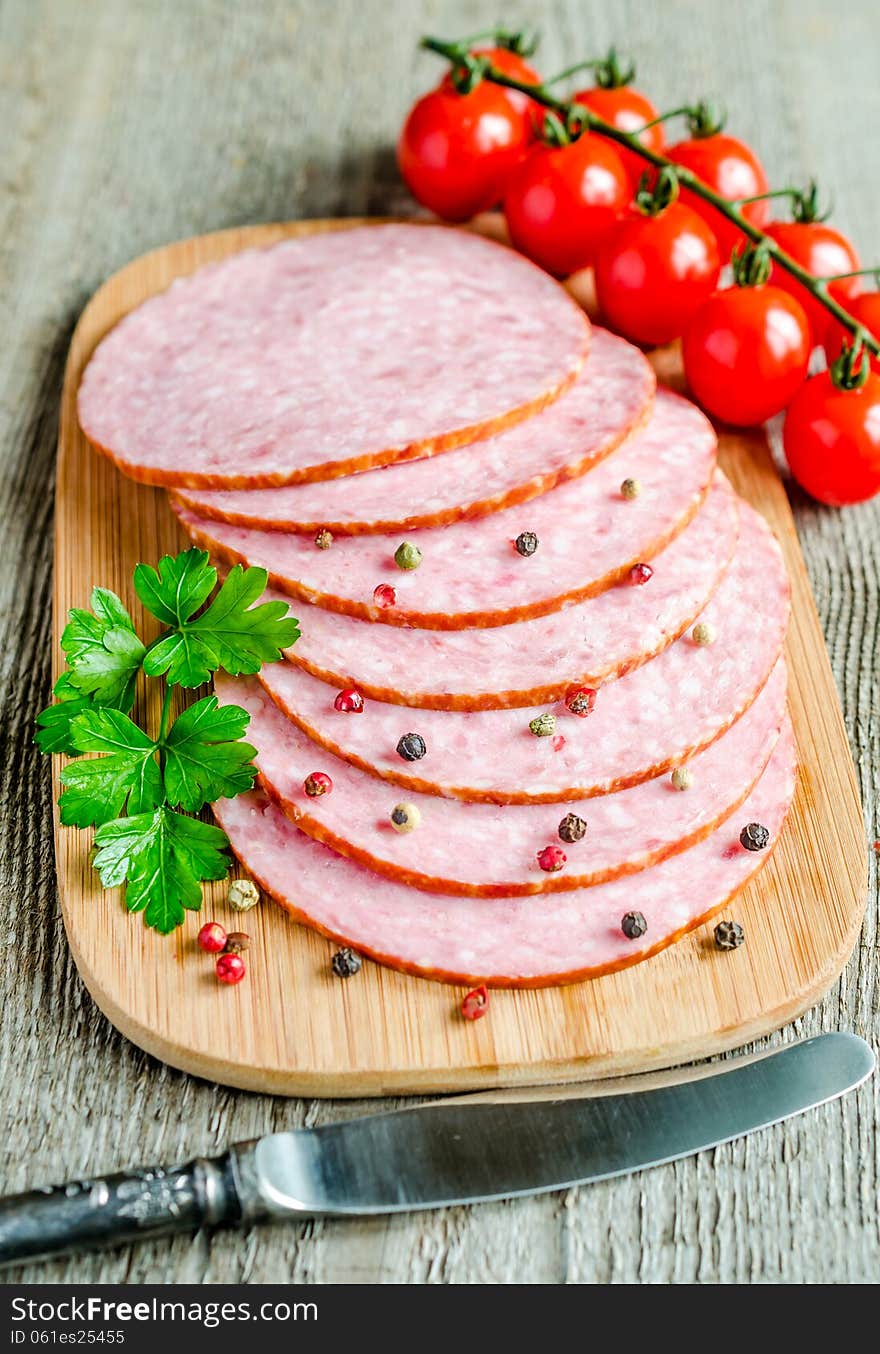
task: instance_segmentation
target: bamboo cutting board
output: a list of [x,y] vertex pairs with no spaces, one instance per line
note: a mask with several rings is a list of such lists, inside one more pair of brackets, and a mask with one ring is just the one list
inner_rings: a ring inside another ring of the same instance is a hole
[[[707,925],[648,962],[594,981],[560,989],[493,993],[490,1016],[472,1024],[457,1014],[462,990],[400,975],[367,962],[356,979],[343,983],[329,973],[333,944],[294,924],[270,900],[242,917],[225,907],[225,884],[206,886],[205,906],[175,936],[161,938],[125,911],[119,891],[103,891],[89,863],[90,834],[55,825],[55,843],[61,905],[69,942],[82,978],[101,1010],[131,1041],[176,1067],[233,1086],[284,1094],[355,1096],[570,1081],[630,1073],[710,1055],[771,1032],[812,1005],[839,974],[856,940],[867,895],[867,847],[854,772],[836,691],[786,496],[761,433],[721,436],[722,462],[734,485],[767,519],[783,545],[793,589],[793,615],[788,642],[791,705],[801,761],[797,795],[778,848],[756,879],[726,912],[744,925],[748,943],[735,953],[718,952]],[[162,492],[129,482],[90,448],[77,427],[76,394],[82,371],[97,342],[127,311],[181,275],[242,248],[359,222],[327,221],[260,226],[226,231],[173,244],[136,260],[104,284],[86,308],[73,337],[64,381],[57,473],[54,618],[55,664],[60,665],[58,641],[70,606],[87,606],[91,587],[99,583],[120,593],[145,638],[155,633],[136,602],[130,582],[133,565],[182,548],[185,542]],[[194,943],[200,922],[213,917],[252,936],[247,979],[231,990],[215,982],[212,961]],[[675,380],[675,357],[660,358],[662,375]],[[61,762],[55,758],[55,798]]]

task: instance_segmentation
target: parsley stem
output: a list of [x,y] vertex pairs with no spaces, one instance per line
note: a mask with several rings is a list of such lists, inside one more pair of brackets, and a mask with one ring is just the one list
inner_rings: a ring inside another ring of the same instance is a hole
[[168,717],[170,712],[170,708],[172,693],[172,685],[166,681],[165,686],[165,693],[161,712],[159,729],[157,742],[163,743],[167,732]]

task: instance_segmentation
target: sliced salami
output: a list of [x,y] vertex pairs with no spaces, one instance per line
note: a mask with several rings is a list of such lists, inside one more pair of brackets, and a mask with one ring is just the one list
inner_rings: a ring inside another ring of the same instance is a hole
[[[710,424],[694,405],[668,392],[659,392],[649,426],[591,472],[528,503],[478,519],[414,532],[408,537],[374,535],[340,539],[328,549],[318,549],[308,536],[235,526],[196,516],[180,503],[174,507],[190,537],[222,562],[265,567],[275,588],[327,610],[394,625],[441,629],[497,626],[545,615],[598,594],[624,579],[633,567],[662,551],[694,516],[708,491],[716,460],[716,439]],[[637,497],[626,498],[620,488],[624,479],[641,486]],[[415,567],[397,567],[395,551],[409,552],[400,562]],[[438,480],[447,472],[439,461],[433,468]]]
[[[508,987],[536,987],[568,983],[618,970],[650,957],[716,914],[762,866],[778,839],[794,791],[797,757],[790,723],[786,723],[764,775],[740,809],[704,841],[636,875],[585,889],[539,897],[490,900],[428,895],[379,876],[306,836],[265,796],[255,793],[218,803],[214,810],[244,868],[296,919],[386,965],[425,977],[470,985],[479,982]],[[760,822],[770,833],[769,849],[749,852],[741,846],[738,835],[747,822]],[[648,926],[641,938],[629,940],[620,928],[623,915],[641,911]]]
[[[738,503],[726,481],[719,477],[702,510],[666,550],[652,561],[653,575],[639,587],[625,581],[597,596],[545,616],[499,626],[443,632],[382,626],[315,608],[302,621],[302,635],[289,655],[292,661],[337,686],[356,685],[371,697],[424,708],[478,709],[528,705],[558,698],[573,683],[597,684],[646,661],[679,636],[702,609],[717,586],[735,550],[739,518]],[[528,568],[529,559],[517,559],[514,567]]]
[[194,514],[240,526],[313,535],[326,528],[336,535],[406,531],[481,516],[536,497],[581,474],[600,461],[649,418],[655,385],[653,370],[640,350],[603,330],[593,330],[588,360],[570,391],[536,416],[486,439],[449,452],[440,474],[429,458],[406,462],[346,478],[258,490],[180,491],[179,501]]
[[443,451],[517,423],[556,399],[574,380],[586,356],[590,325],[573,300],[554,280],[511,250],[467,232],[428,225],[395,224],[353,228],[294,239],[267,249],[247,251],[200,269],[131,312],[98,346],[85,372],[79,392],[79,418],[87,438],[136,480],[173,486],[261,487],[326,478]]
[[[709,834],[745,800],[767,764],[785,716],[786,680],[783,664],[748,712],[730,730],[688,764],[689,786],[681,789],[666,775],[594,800],[574,814],[557,805],[494,806],[414,794],[403,804],[394,787],[324,752],[281,713],[255,679],[219,678],[215,686],[221,703],[239,705],[249,712],[248,740],[257,747],[260,778],[269,795],[305,833],[384,876],[426,891],[457,895],[497,897],[568,891],[637,872],[685,849]],[[332,791],[318,796],[307,794],[307,777],[318,768],[331,777]]]
[[[265,666],[259,678],[278,705],[318,743],[357,766],[414,791],[487,802],[559,802],[603,794],[668,771],[710,744],[746,710],[764,685],[780,653],[789,615],[789,588],[779,546],[759,515],[742,503],[742,529],[735,559],[700,619],[714,643],[698,645],[689,632],[649,663],[599,689],[592,714],[576,718],[564,705],[458,713],[407,707],[368,699],[362,714],[342,713],[333,706],[339,686],[329,686],[288,662]],[[405,762],[395,751],[401,735],[412,730],[424,736],[427,752],[419,761]],[[529,723],[545,713],[555,715],[555,730],[548,736],[533,736]]]

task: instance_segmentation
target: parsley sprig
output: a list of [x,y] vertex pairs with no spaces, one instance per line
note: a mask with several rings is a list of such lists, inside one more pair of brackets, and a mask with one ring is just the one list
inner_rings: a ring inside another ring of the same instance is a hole
[[[228,840],[221,828],[193,817],[208,803],[247,792],[254,780],[256,750],[243,739],[250,717],[240,706],[220,705],[213,694],[195,701],[170,721],[172,688],[198,688],[219,668],[232,675],[257,673],[263,663],[277,661],[300,633],[284,601],[257,602],[268,581],[264,569],[233,567],[220,586],[206,552],[195,549],[162,558],[156,568],[138,563],[132,579],[140,602],[165,628],[151,644],[144,644],[119,596],[103,588],[93,589],[90,610],[72,609],[60,641],[68,664],[53,688],[55,701],[37,717],[36,743],[43,752],[68,754],[72,759],[61,772],[60,819],[64,825],[96,828],[94,864],[105,887],[124,885],[128,909],[143,912],[147,925],[168,934],[201,905],[201,881],[223,878],[229,868]],[[164,679],[164,699],[155,737],[130,718],[140,672],[148,679]]]

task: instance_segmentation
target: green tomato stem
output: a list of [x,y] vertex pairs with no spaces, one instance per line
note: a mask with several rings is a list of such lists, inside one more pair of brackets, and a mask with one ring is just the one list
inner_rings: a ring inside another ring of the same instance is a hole
[[[736,205],[705,184],[688,168],[675,164],[666,157],[641,143],[637,135],[625,132],[600,118],[588,108],[557,97],[543,84],[531,85],[509,76],[488,62],[481,77],[500,86],[520,91],[557,114],[566,123],[573,110],[583,115],[586,128],[633,152],[658,170],[671,169],[693,195],[710,204],[725,218],[737,227],[752,243],[765,245],[773,261],[792,276],[852,335],[862,334],[864,346],[880,357],[880,341],[864,333],[856,320],[827,291],[818,280],[745,217]],[[421,46],[445,58],[454,64],[461,61],[464,54],[461,44],[427,36],[422,39]]]

